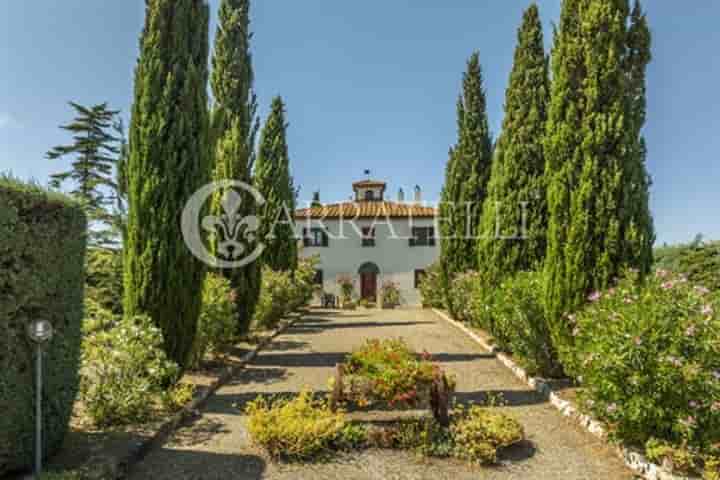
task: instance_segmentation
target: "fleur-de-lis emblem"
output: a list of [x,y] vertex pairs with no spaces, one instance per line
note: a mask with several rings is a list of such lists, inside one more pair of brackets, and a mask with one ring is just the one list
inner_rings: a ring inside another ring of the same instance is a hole
[[259,227],[259,219],[253,215],[243,217],[238,213],[242,202],[242,196],[232,189],[228,189],[225,193],[221,201],[223,212],[220,216],[209,215],[202,219],[202,225],[204,229],[218,236],[218,254],[227,259],[235,259],[240,258],[250,249],[250,245],[256,240],[256,233]]

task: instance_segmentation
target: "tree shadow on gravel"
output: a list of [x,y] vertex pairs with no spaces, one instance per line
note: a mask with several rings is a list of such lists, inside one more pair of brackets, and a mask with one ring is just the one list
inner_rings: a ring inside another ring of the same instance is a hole
[[483,390],[474,392],[455,392],[454,399],[461,404],[474,404],[483,406],[510,407],[516,407],[534,405],[548,402],[543,395],[533,390]]
[[246,480],[258,480],[262,478],[267,466],[266,461],[258,455],[236,454],[223,454],[201,451],[176,450],[167,448],[162,448],[154,452],[154,463],[142,463],[132,470],[128,476],[130,480],[150,479],[155,480],[224,480],[235,478]]
[[409,322],[358,322],[336,323],[329,322],[324,324],[316,322],[309,321],[296,324],[288,329],[288,333],[317,333],[325,330],[344,329],[353,329],[358,328],[362,329],[373,328],[407,327],[426,324],[431,326],[434,322],[421,321]]

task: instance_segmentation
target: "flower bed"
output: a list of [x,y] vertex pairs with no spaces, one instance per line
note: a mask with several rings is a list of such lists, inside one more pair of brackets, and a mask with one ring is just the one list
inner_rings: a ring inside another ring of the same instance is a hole
[[444,426],[449,425],[449,398],[455,387],[454,379],[446,375],[437,364],[433,363],[428,352],[419,355],[412,351],[402,339],[368,340],[366,344],[349,355],[344,363],[336,365],[336,374],[332,381],[333,385],[332,405],[337,405],[341,402],[349,403],[361,407],[376,405],[385,405],[391,408],[408,408],[429,407],[437,421]]

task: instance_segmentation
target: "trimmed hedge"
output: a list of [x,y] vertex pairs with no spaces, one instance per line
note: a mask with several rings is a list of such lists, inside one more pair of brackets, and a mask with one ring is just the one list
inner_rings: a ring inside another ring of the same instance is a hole
[[60,194],[48,192],[37,186],[25,184],[7,176],[0,176],[0,327],[2,331],[0,338],[0,474],[29,467],[32,463],[34,451],[34,349],[26,334],[27,323],[33,319],[45,319],[51,322],[55,330],[55,336],[45,350],[44,365],[44,452],[46,457],[60,446],[66,433],[73,404],[77,393],[83,311],[84,269],[86,242],[86,219],[80,205]]

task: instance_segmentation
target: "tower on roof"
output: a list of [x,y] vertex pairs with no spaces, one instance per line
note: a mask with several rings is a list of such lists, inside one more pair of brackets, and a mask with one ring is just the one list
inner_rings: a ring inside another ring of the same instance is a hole
[[353,183],[353,189],[355,196],[355,201],[384,201],[384,193],[386,188],[386,184],[385,182],[368,179],[369,180],[363,180]]

